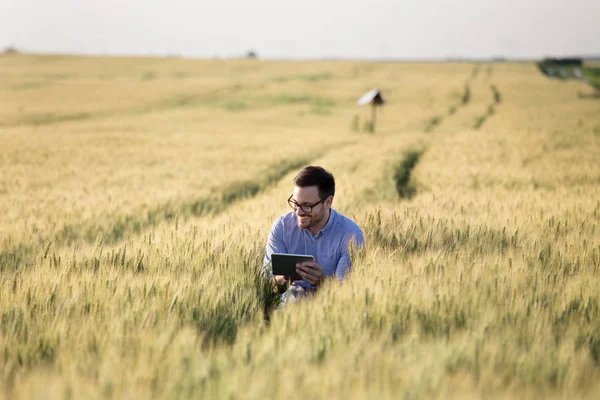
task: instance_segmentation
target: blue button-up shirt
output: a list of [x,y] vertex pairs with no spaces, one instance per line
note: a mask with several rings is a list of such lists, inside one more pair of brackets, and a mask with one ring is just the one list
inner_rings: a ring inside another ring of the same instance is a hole
[[[272,277],[272,268],[265,269],[271,260],[271,254],[275,253],[312,255],[321,267],[325,276],[335,276],[340,281],[351,268],[351,262],[349,252],[349,244],[353,242],[355,246],[364,247],[364,238],[361,230],[356,223],[331,208],[329,219],[325,227],[314,236],[309,230],[298,227],[294,211],[282,216],[273,224],[267,242],[263,266],[265,276]],[[294,283],[307,289],[315,287],[302,280]]]

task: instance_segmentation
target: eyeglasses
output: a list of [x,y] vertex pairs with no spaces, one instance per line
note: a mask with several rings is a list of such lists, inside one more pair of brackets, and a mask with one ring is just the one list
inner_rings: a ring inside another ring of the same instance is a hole
[[299,208],[304,212],[306,213],[310,213],[314,207],[325,201],[327,197],[326,197],[322,199],[316,203],[312,204],[304,204],[300,205],[293,199],[293,195],[291,195],[288,199],[288,203],[291,208],[295,211]]

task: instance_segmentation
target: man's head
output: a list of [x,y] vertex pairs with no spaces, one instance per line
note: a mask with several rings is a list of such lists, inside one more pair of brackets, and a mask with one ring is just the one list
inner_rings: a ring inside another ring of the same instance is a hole
[[314,166],[310,166],[301,170],[294,179],[294,188],[292,196],[288,200],[296,215],[298,226],[303,229],[309,229],[315,227],[322,228],[326,224],[329,214],[335,192],[335,182],[332,174],[320,167]]

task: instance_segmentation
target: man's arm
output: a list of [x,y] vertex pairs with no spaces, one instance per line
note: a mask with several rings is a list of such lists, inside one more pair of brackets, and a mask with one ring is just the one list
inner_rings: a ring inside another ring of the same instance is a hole
[[346,236],[343,240],[343,246],[342,255],[338,263],[336,268],[335,275],[338,280],[343,280],[345,276],[351,269],[350,248],[358,249],[362,251],[364,248],[364,237],[362,231],[359,229]]

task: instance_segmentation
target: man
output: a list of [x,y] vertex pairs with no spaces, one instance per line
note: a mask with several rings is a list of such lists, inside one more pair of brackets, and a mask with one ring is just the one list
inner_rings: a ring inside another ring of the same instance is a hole
[[[282,297],[282,302],[292,302],[306,293],[313,293],[326,277],[335,277],[341,281],[351,267],[349,245],[364,247],[364,238],[361,230],[353,221],[332,209],[335,190],[335,183],[333,175],[321,167],[310,166],[301,170],[294,179],[294,187],[292,195],[287,200],[293,211],[280,217],[272,226],[266,246],[263,269],[265,276],[271,277],[279,289],[289,287]],[[296,270],[302,281],[279,275],[273,277],[271,268],[267,269],[273,253],[298,254],[312,255],[316,261],[308,261],[297,265]]]

